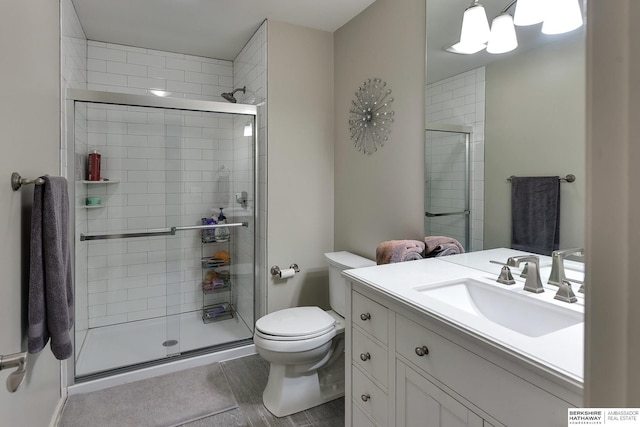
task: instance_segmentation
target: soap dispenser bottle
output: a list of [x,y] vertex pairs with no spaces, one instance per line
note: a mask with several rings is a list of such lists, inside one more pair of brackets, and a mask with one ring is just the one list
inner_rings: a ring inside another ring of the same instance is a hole
[[[215,233],[216,241],[223,242],[228,241],[230,236],[230,232],[228,227],[215,227]],[[226,217],[223,212],[223,208],[219,208],[220,212],[218,216],[217,223],[218,225],[222,224],[226,224]]]

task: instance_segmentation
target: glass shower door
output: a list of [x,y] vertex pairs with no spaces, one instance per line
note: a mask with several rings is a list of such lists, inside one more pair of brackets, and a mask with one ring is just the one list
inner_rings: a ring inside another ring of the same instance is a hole
[[470,164],[470,130],[464,127],[437,125],[425,131],[425,235],[439,235],[452,237],[459,241],[468,252],[470,248],[470,175],[469,170]]
[[[254,318],[254,193],[255,137],[243,134],[246,124],[254,125],[255,115],[107,103],[76,101],[74,111],[75,222],[76,316],[76,378],[89,378],[102,373],[156,362],[195,351],[212,351],[221,346],[238,345],[252,338]],[[103,180],[95,182],[86,181],[86,158],[94,150],[101,154]],[[227,239],[203,240],[203,217],[207,221],[205,235],[223,229],[208,222],[212,217],[218,220],[221,207],[226,218]],[[206,316],[206,307],[215,304],[227,306],[229,316]],[[215,275],[215,293],[208,288],[210,273]],[[99,199],[94,205],[88,205],[88,198]]]

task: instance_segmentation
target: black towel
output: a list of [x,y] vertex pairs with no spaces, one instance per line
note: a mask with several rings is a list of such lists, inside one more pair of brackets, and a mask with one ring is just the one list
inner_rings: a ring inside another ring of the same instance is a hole
[[511,177],[512,190],[511,194],[512,206],[512,248],[523,251],[546,255],[551,255],[551,252],[559,248],[560,196],[560,183],[558,175],[549,177]]
[[35,353],[41,351],[51,337],[51,350],[57,359],[64,360],[74,355],[70,332],[73,322],[73,287],[70,252],[68,239],[69,225],[69,204],[66,178],[43,176],[44,184],[35,187],[31,226],[30,271],[28,305],[28,352]]

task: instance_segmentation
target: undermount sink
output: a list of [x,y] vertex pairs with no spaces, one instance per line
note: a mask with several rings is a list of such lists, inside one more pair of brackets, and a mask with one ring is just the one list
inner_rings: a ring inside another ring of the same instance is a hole
[[531,297],[498,288],[471,278],[466,278],[434,285],[420,286],[413,289],[422,294],[470,314],[481,317],[518,333],[531,337],[539,337],[583,322],[583,317],[581,313],[566,309],[557,306]]

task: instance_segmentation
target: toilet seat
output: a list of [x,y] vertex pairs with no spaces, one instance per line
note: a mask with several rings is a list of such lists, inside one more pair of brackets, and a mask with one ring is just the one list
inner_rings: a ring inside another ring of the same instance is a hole
[[328,343],[337,335],[336,328],[332,328],[323,334],[312,337],[292,340],[284,340],[272,339],[274,336],[266,335],[257,330],[254,333],[254,337],[253,337],[255,346],[270,351],[282,353],[290,353],[310,351]]
[[260,332],[263,338],[282,341],[294,341],[314,338],[325,334],[335,328],[336,321],[333,316],[318,307],[312,306],[308,307],[297,307],[280,310],[269,314],[259,319],[256,323],[256,332]]

